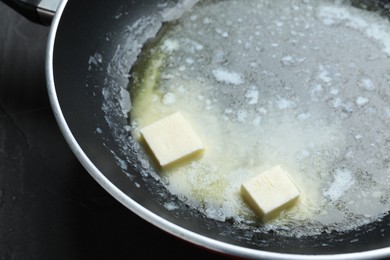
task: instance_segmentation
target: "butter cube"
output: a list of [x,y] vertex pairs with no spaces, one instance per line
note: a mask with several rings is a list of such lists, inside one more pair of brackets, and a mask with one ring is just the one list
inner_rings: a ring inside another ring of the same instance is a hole
[[261,174],[250,179],[241,185],[241,194],[243,199],[264,223],[280,214],[284,210],[292,206],[298,199],[300,194],[299,190],[287,172],[286,172],[279,166],[275,166]]
[[204,147],[201,140],[188,122],[183,117],[180,112],[176,112],[155,122],[141,129],[140,130],[141,135],[144,139],[150,148],[161,167],[167,167],[177,162],[185,160],[200,153],[204,150]]

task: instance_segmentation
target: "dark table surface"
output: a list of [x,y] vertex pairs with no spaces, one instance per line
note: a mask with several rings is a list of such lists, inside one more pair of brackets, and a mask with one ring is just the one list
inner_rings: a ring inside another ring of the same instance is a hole
[[153,258],[182,259],[188,256],[222,258],[221,256],[178,239],[153,226],[137,216],[114,199],[86,172],[67,145],[54,119],[47,94],[44,69],[46,44],[49,28],[28,21],[0,2],[0,259],[148,259]]

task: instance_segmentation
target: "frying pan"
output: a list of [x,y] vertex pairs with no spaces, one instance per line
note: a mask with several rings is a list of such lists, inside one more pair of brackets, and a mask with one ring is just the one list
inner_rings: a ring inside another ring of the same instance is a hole
[[[48,41],[46,67],[48,91],[54,113],[65,138],[73,151],[84,167],[99,184],[127,208],[152,224],[179,238],[204,248],[230,256],[242,258],[297,259],[352,259],[385,258],[390,256],[390,215],[348,232],[324,232],[319,235],[296,237],[286,237],[274,232],[257,232],[253,229],[241,229],[229,221],[222,222],[208,218],[199,212],[190,208],[183,202],[172,196],[154,176],[141,174],[143,169],[142,162],[138,161],[132,140],[126,130],[128,121],[123,110],[123,89],[127,89],[129,82],[129,72],[143,46],[159,29],[162,23],[161,12],[163,7],[179,5],[184,8],[180,1],[150,0],[82,1],[65,0],[58,3],[45,1],[3,1],[30,19],[52,25]],[[386,11],[386,1],[361,1],[379,9]],[[169,209],[164,205],[168,202],[173,202],[180,206],[174,209]],[[56,12],[52,22],[50,16]]]

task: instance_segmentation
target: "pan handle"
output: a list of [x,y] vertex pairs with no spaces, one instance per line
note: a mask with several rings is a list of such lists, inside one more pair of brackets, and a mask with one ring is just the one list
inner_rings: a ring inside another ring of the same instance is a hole
[[61,1],[62,0],[0,0],[4,3],[31,21],[45,25],[50,25],[53,17]]

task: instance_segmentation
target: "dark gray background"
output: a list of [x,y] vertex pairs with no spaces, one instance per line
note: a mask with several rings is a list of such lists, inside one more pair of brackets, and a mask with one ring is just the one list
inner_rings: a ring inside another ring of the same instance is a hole
[[204,250],[171,236],[139,218],[115,200],[94,181],[81,165],[68,147],[54,119],[47,94],[44,69],[46,42],[49,28],[28,21],[0,2],[0,259],[139,259],[154,258],[181,259],[189,256],[218,258],[222,256]]

